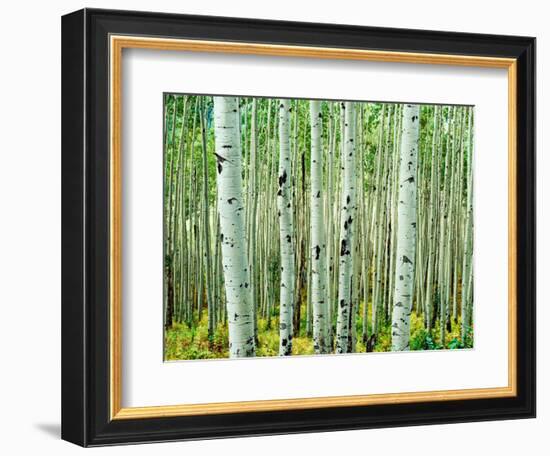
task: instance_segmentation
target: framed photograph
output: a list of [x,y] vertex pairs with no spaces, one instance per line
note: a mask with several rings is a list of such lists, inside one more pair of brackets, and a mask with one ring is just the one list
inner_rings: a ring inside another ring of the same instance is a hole
[[62,438],[83,446],[535,417],[535,38],[86,9],[62,17]]

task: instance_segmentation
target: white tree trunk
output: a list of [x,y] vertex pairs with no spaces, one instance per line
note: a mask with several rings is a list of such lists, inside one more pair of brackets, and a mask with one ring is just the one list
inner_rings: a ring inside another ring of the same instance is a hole
[[229,347],[230,357],[249,357],[255,355],[253,311],[251,298],[244,219],[244,204],[242,188],[241,152],[237,108],[237,99],[233,97],[214,97],[215,146],[217,163],[217,180],[218,208],[220,220],[220,235],[227,307],[227,315],[229,330]]
[[439,106],[434,106],[434,118],[431,155],[431,166],[430,189],[429,204],[428,227],[428,259],[426,285],[425,300],[424,306],[425,310],[425,325],[427,330],[431,332],[432,326],[432,318],[434,309],[433,280],[436,251],[436,246],[435,237],[437,233],[437,203],[439,183],[439,147],[438,130],[441,126],[439,119]]
[[327,283],[326,276],[326,251],[323,183],[323,152],[321,142],[322,124],[321,101],[310,101],[311,146],[311,218],[310,222],[311,236],[311,287],[313,310],[313,333],[315,353],[328,353],[326,330],[327,326],[327,297],[326,287]]
[[346,102],[341,105],[345,111],[344,124],[344,147],[342,160],[343,164],[342,196],[341,200],[340,223],[340,249],[339,256],[340,260],[338,292],[338,307],[336,353],[348,353],[351,347],[350,340],[351,330],[350,320],[352,305],[351,299],[353,283],[353,262],[354,258],[353,239],[356,202],[356,191],[355,146],[355,133],[354,128],[355,124],[354,107],[353,102]]
[[277,204],[278,208],[279,222],[281,261],[280,306],[280,320],[279,327],[280,333],[279,356],[291,355],[292,351],[293,323],[293,310],[295,275],[294,271],[295,267],[294,251],[295,245],[295,236],[293,224],[292,193],[292,175],[290,155],[290,124],[289,120],[290,106],[289,100],[280,100],[279,109],[279,164]]
[[409,350],[410,326],[410,316],[412,307],[415,265],[416,233],[416,196],[417,188],[416,177],[419,131],[419,105],[404,105],[402,115],[402,132],[400,154],[398,206],[397,219],[397,238],[394,300],[392,318],[392,351],[398,351]]
[[464,252],[462,276],[461,316],[462,320],[461,329],[461,337],[464,342],[471,327],[471,311],[470,313],[472,292],[471,287],[472,282],[473,244],[473,204],[472,197],[473,175],[473,151],[471,139],[472,139],[472,120],[473,112],[470,107],[468,115],[467,142],[468,153],[467,151],[468,162],[466,171],[467,179],[466,210],[466,217],[464,229],[464,239],[465,243]]

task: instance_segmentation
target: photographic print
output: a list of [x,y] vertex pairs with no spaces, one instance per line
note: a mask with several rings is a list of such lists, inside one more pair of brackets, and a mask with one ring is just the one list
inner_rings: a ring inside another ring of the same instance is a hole
[[474,108],[470,106],[195,95],[164,93],[164,360],[343,354],[373,352],[468,349],[473,347],[473,162]]

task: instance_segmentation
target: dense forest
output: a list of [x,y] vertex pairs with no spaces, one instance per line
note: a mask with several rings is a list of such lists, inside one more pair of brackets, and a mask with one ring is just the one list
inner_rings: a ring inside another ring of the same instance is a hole
[[472,107],[315,100],[196,96],[164,94],[164,348],[166,360],[466,348],[473,346],[473,236],[472,171],[474,116]]

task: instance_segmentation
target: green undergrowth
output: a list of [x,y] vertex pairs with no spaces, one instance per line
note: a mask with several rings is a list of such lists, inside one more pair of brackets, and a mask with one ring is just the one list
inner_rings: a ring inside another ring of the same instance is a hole
[[[165,332],[165,360],[215,359],[228,357],[228,329],[226,324],[219,323],[210,342],[208,336],[208,319],[205,311],[199,322],[196,316],[194,325],[190,326],[185,323],[174,323],[172,327]],[[411,326],[410,349],[414,351],[443,349],[440,339],[439,320],[434,327],[430,333],[424,328],[422,316],[417,316],[414,311],[411,315]],[[268,320],[264,318],[258,319],[258,342],[256,350],[256,356],[265,357],[278,355],[279,342],[278,325],[278,317],[275,312],[268,325]],[[301,311],[301,317],[300,333],[294,335],[292,355],[314,355],[312,337],[307,335],[306,318],[306,309],[304,304]],[[451,321],[451,331],[446,333],[444,348],[449,349],[473,348],[473,333],[469,331],[463,343],[461,339],[460,320],[456,322]],[[380,324],[378,336],[372,351],[379,352],[386,352],[391,351],[391,324],[382,320]],[[355,352],[360,353],[366,351],[362,336],[362,322],[363,303],[358,310],[355,324],[356,340],[356,347]],[[368,333],[372,334],[371,321],[371,312],[369,306],[368,319]]]

